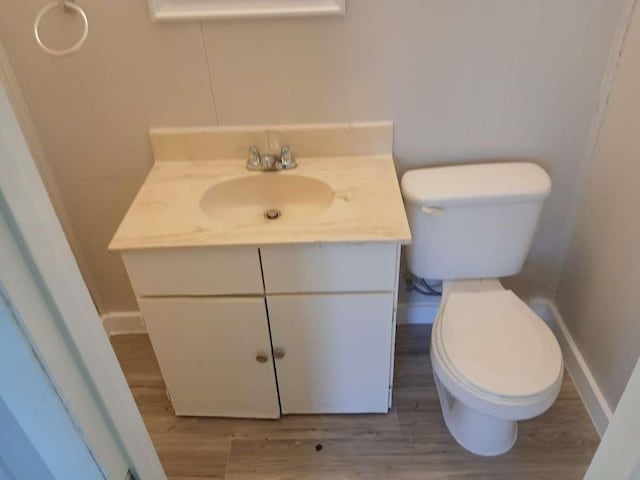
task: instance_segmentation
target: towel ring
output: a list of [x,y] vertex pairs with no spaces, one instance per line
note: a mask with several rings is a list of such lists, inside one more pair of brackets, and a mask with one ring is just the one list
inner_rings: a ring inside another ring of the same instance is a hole
[[[40,11],[35,19],[34,28],[34,35],[39,46],[46,52],[55,56],[61,56],[68,55],[77,51],[80,49],[87,39],[89,27],[88,19],[85,13],[81,7],[74,3],[72,3],[67,0],[58,0],[45,5]],[[41,20],[48,12],[60,5],[64,10],[68,8],[80,14],[84,23],[84,28],[81,38],[75,44],[68,48],[59,50],[53,49],[50,48],[43,43],[40,37],[39,30]]]

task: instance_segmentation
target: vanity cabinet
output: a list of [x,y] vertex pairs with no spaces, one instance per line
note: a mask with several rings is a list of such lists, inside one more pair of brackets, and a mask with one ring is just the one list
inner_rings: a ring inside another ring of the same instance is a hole
[[[393,124],[389,122],[347,124],[239,127],[235,128],[154,129],[149,133],[155,161],[108,246],[110,251],[121,254],[177,415],[276,417],[284,413],[366,413],[387,411],[391,404],[400,246],[412,241],[393,156]],[[254,171],[242,157],[254,146],[264,153],[275,143],[292,145],[297,156],[297,169],[270,173]],[[281,215],[267,220],[264,214],[275,208]]]
[[283,414],[387,412],[390,404],[393,369],[393,355],[399,255],[400,245],[393,243],[345,243],[341,244],[310,244],[255,247],[222,247],[128,251],[123,257],[176,414],[183,415],[276,418]]

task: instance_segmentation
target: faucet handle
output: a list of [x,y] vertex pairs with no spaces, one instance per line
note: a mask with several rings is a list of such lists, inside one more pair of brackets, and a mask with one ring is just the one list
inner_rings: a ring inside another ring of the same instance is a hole
[[292,152],[290,146],[286,145],[282,147],[281,152],[280,162],[283,169],[295,168],[297,165]]
[[260,169],[261,165],[261,157],[258,149],[256,146],[252,146],[249,150],[248,155],[248,159],[246,165],[248,169]]

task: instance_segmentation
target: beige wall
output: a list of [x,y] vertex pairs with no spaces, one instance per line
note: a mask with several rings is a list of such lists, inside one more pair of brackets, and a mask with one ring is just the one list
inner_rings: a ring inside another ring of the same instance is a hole
[[611,97],[607,108],[577,216],[575,229],[556,297],[557,304],[569,329],[611,408],[616,406],[640,353],[640,9],[636,8],[625,42]]
[[[15,70],[68,213],[87,267],[84,271],[101,312],[137,309],[120,259],[106,251],[106,245],[152,162],[147,133],[148,126],[163,126],[364,120],[394,120],[396,127],[395,154],[400,171],[434,163],[516,158],[537,160],[551,172],[554,184],[528,264],[517,286],[522,295],[550,294],[563,255],[566,219],[610,43],[623,0],[543,0],[523,2],[508,0],[347,0],[347,17],[196,23],[151,24],[144,0],[80,1],[90,18],[91,30],[85,48],[70,58],[53,58],[40,51],[33,41],[31,27],[42,0],[0,0],[0,36]],[[73,20],[50,18],[47,29],[61,29]]]

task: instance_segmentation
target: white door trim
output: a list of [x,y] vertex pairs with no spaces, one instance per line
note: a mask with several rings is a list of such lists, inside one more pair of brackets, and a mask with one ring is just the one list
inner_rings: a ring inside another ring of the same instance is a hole
[[[32,264],[32,268],[40,278],[41,288],[48,295],[51,306],[58,314],[87,379],[91,384],[102,403],[105,411],[134,468],[142,480],[162,480],[166,478],[156,453],[122,372],[102,326],[100,319],[59,222],[55,214],[3,86],[0,84],[0,147],[3,151],[0,166],[0,191]],[[38,337],[33,333],[42,327],[30,317],[24,317],[24,321],[34,340],[34,346],[42,352],[47,350],[46,338]],[[68,399],[75,395],[75,391],[60,384],[62,394]],[[55,362],[55,357],[43,355],[45,363]],[[82,428],[87,432],[87,426],[79,419]]]
[[30,116],[29,111],[6,53],[2,44],[0,42],[0,80],[11,103],[20,128],[24,136],[32,158],[41,176],[51,202],[76,259],[84,280],[93,296],[94,302],[100,307],[102,302],[92,274],[89,270],[81,253],[78,241],[71,225],[68,213],[63,203],[62,196],[54,179],[52,170],[46,159],[42,146],[36,133],[35,126]]

